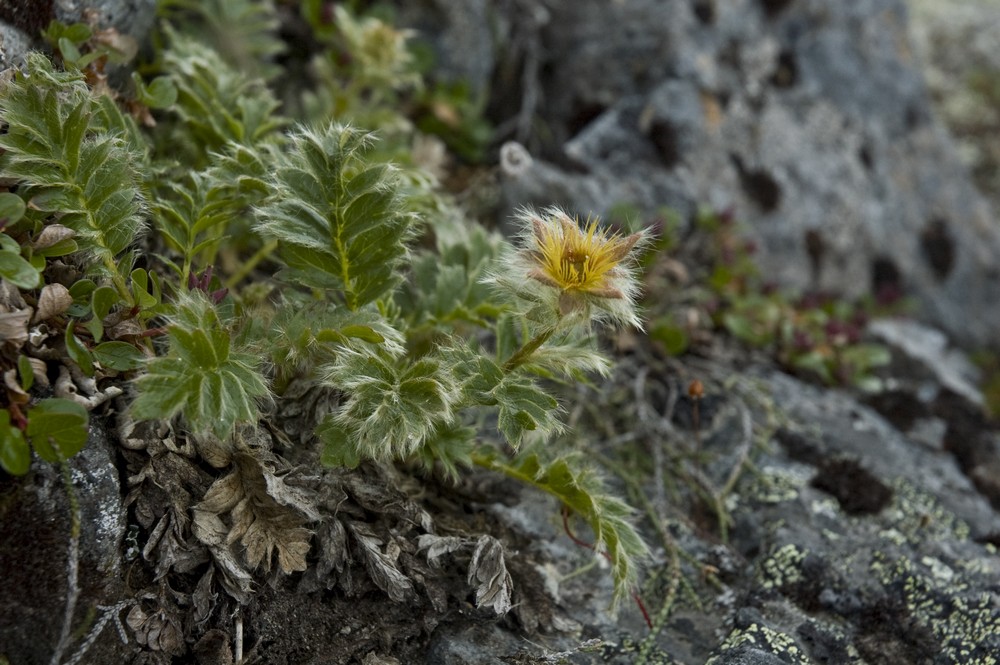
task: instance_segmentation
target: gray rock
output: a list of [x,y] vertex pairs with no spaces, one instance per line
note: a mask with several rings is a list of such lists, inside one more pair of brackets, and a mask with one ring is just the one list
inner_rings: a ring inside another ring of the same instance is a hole
[[156,0],[14,0],[0,6],[0,68],[18,65],[29,50],[41,49],[44,45],[39,36],[52,19],[68,24],[94,21],[99,28],[114,28],[120,33],[134,38],[140,42],[145,39],[155,20]]
[[[69,589],[67,558],[70,540],[70,509],[60,468],[37,460],[25,478],[5,480],[0,510],[0,567],[6,574],[0,589],[0,602],[5,610],[0,615],[1,652],[10,662],[27,665],[49,663],[63,628],[67,593]],[[87,655],[81,662],[122,662],[133,650],[123,644],[114,628],[113,610],[106,610],[123,599],[122,541],[125,533],[125,519],[114,449],[101,425],[92,425],[90,441],[81,453],[73,457],[69,464],[75,497],[80,509],[81,529],[78,566],[79,595],[73,620],[71,638],[64,648],[62,663],[79,653]],[[76,631],[81,630],[95,641],[84,650],[84,641]],[[104,629],[100,632],[88,632],[100,623]]]
[[548,3],[551,19],[538,35],[548,54],[538,83],[544,101],[535,109],[552,139],[525,143],[535,153],[532,167],[504,181],[508,207],[535,202],[566,203],[582,214],[603,212],[624,201],[651,212],[666,204],[689,216],[700,205],[733,209],[760,245],[760,262],[768,278],[792,287],[830,290],[852,297],[899,289],[916,297],[921,318],[942,328],[962,344],[988,344],[1000,322],[1000,230],[989,207],[969,182],[952,141],[934,117],[924,79],[910,51],[906,10],[901,0],[829,3],[816,0],[787,3],[723,2],[702,19],[689,2],[644,0],[622,4],[565,2]]

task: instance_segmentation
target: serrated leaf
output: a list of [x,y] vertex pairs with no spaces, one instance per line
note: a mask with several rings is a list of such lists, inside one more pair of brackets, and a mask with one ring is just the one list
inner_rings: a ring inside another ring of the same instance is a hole
[[366,162],[372,139],[370,135],[355,129],[333,124],[318,131],[304,130],[292,136],[292,147],[283,166],[275,171],[274,189],[278,194],[258,210],[264,231],[282,242],[282,256],[290,268],[286,276],[309,287],[339,291],[349,309],[356,310],[384,295],[398,280],[396,269],[406,252],[406,242],[411,234],[412,215],[406,210],[398,177],[385,165],[372,166]]
[[84,407],[70,400],[61,398],[49,398],[38,403],[28,412],[28,423],[26,432],[35,450],[43,460],[54,463],[67,460],[82,449],[88,439],[88,414]]
[[[129,140],[113,131],[91,132],[92,125],[117,113],[120,127],[127,124],[113,104],[109,106],[92,94],[81,72],[56,72],[49,61],[41,54],[28,54],[26,71],[16,74],[14,80],[0,88],[0,110],[7,125],[6,133],[0,136],[0,148],[4,149],[3,176],[18,183],[19,193],[29,200],[29,207],[48,212],[61,213],[60,222],[75,231],[77,245],[91,255],[90,270],[110,276],[116,274],[123,255],[142,229],[142,199],[136,165],[143,157]],[[59,253],[69,248],[67,244],[54,249]]]
[[493,451],[476,455],[476,463],[536,487],[556,497],[565,506],[584,520],[590,527],[595,537],[594,548],[605,553],[611,566],[615,589],[613,602],[617,604],[635,585],[638,563],[649,555],[648,547],[631,522],[633,511],[627,504],[610,494],[590,463],[575,457],[563,457],[544,462],[536,453],[524,453],[509,461],[501,460]]
[[439,425],[451,422],[453,409],[461,396],[451,372],[437,360],[430,358],[404,363],[382,356],[364,354],[346,350],[339,354],[336,362],[326,368],[324,383],[344,391],[350,397],[333,418],[341,429],[335,431],[339,437],[346,433],[348,444],[354,446],[362,459],[388,460],[408,455],[416,451],[426,437],[432,434]]
[[0,465],[8,473],[12,475],[23,475],[27,473],[30,467],[30,449],[20,429],[10,423],[10,413],[5,409],[0,409]]
[[357,468],[361,461],[361,456],[355,443],[351,430],[336,421],[332,416],[328,416],[320,423],[315,432],[316,437],[322,445],[321,462],[324,466],[334,468],[341,467],[351,469]]
[[[284,477],[276,474],[272,464],[278,459],[266,453],[253,454],[242,452],[233,457],[233,470],[227,475],[216,480],[206,493],[203,501],[194,507],[194,534],[217,552],[239,541],[242,547],[247,567],[271,570],[276,553],[279,570],[286,574],[306,569],[306,556],[310,547],[310,531],[303,527],[307,519],[318,519],[319,515],[305,491],[286,484]],[[227,527],[221,518],[227,514],[231,525]]]
[[94,359],[104,367],[118,371],[130,371],[142,367],[145,360],[145,355],[133,345],[118,341],[110,341],[96,345],[93,350]]
[[148,361],[146,373],[137,379],[138,395],[131,408],[136,419],[168,419],[181,412],[193,429],[211,431],[220,439],[227,438],[236,422],[254,422],[259,416],[258,402],[270,393],[260,369],[260,356],[233,347],[231,333],[225,328],[214,306],[201,291],[192,291],[177,304],[174,321],[167,330],[170,343],[167,355]]
[[555,412],[558,408],[558,402],[535,385],[531,381],[515,375],[508,375],[491,393],[498,405],[498,428],[511,445],[517,447],[521,442],[526,432],[538,430],[545,435],[559,429],[560,424],[555,417]]

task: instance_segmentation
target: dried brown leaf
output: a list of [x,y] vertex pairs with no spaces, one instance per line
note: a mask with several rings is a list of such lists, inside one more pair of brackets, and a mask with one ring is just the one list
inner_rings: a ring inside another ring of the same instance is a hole
[[39,295],[37,306],[37,310],[32,320],[33,323],[37,323],[65,313],[73,303],[73,298],[66,287],[58,283],[51,283],[43,287]]
[[490,535],[481,535],[478,541],[469,568],[468,583],[476,586],[476,607],[491,607],[497,615],[504,615],[511,607],[512,580],[505,566],[502,544]]
[[427,550],[426,557],[428,563],[435,568],[440,568],[443,563],[439,560],[441,556],[455,551],[470,543],[469,539],[451,536],[445,537],[432,534],[423,534],[418,538],[417,543],[418,551]]
[[0,342],[6,342],[16,348],[20,348],[28,339],[28,331],[27,327],[33,311],[30,307],[6,313],[0,313]]
[[194,606],[194,619],[197,624],[202,624],[210,618],[212,609],[215,605],[218,594],[213,592],[213,584],[215,567],[210,565],[197,584],[192,596],[192,602]]
[[140,605],[134,605],[128,614],[126,620],[127,625],[134,631],[137,642],[153,651],[158,651],[175,656],[181,656],[186,650],[186,646],[181,628],[180,622],[175,613],[162,607],[149,613],[145,612]]
[[75,231],[61,224],[48,224],[42,230],[32,244],[34,251],[46,249],[64,240],[71,238],[75,235]]
[[395,559],[392,555],[392,542],[385,553],[380,549],[384,541],[374,531],[370,525],[354,521],[347,523],[347,528],[358,547],[359,552],[374,583],[396,602],[403,602],[413,594],[413,583],[395,566]]
[[[269,572],[276,555],[279,570],[285,574],[306,569],[311,533],[304,525],[307,519],[320,518],[306,490],[289,485],[285,481],[287,470],[278,475],[273,468],[281,463],[279,458],[259,449],[253,453],[243,452],[235,454],[233,472],[215,481],[195,510],[195,535],[211,547],[232,553],[231,546],[238,542],[243,546],[245,565],[251,569],[260,567]],[[228,513],[229,525],[221,518]],[[267,460],[266,464],[261,461],[261,456]]]

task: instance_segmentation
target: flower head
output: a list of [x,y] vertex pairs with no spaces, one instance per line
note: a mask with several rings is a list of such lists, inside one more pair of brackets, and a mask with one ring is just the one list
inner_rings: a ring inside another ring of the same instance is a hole
[[550,208],[538,213],[529,209],[521,211],[519,218],[524,226],[524,246],[518,253],[513,268],[519,272],[522,285],[525,277],[542,287],[546,294],[556,298],[560,316],[581,313],[586,319],[603,318],[619,323],[640,326],[635,306],[638,284],[631,267],[633,250],[645,239],[642,232],[626,236],[612,233],[601,227],[598,219],[588,219],[583,226],[558,208]]

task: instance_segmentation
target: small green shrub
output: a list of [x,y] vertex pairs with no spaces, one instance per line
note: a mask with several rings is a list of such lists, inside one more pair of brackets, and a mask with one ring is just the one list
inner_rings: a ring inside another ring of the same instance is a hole
[[[418,130],[398,106],[405,90],[421,87],[406,50],[406,35],[373,18],[356,18],[338,5],[330,32],[316,31],[317,40],[336,46],[318,57],[331,84],[302,99],[303,119],[284,118],[264,77],[275,77],[274,9],[268,4],[170,1],[162,9],[179,27],[208,16],[201,30],[231,30],[244,41],[220,54],[199,40],[195,28],[164,27],[150,82],[137,76],[132,94],[113,97],[98,76],[106,56],[85,28],[52,26],[48,32],[65,66],[61,71],[42,55],[30,55],[26,69],[0,85],[1,177],[11,190],[0,195],[0,273],[26,305],[8,308],[7,409],[0,411],[0,463],[11,474],[29,471],[29,443],[43,460],[62,461],[81,449],[87,438],[88,413],[99,401],[43,397],[39,384],[57,364],[105,391],[131,380],[136,394],[128,413],[136,420],[170,420],[214,466],[233,468],[196,508],[196,535],[225,566],[224,588],[245,602],[252,568],[270,569],[271,553],[278,552],[281,572],[303,570],[309,540],[303,525],[314,509],[286,516],[291,499],[275,505],[277,456],[245,442],[247,432],[270,420],[292,385],[336,397],[333,410],[305,414],[324,465],[339,467],[404,462],[457,479],[472,465],[499,472],[549,493],[588,523],[611,564],[617,601],[632,587],[646,547],[630,522],[630,508],[608,492],[588,460],[540,445],[561,428],[559,402],[540,381],[607,373],[610,362],[593,341],[593,325],[637,326],[635,256],[646,236],[613,234],[593,219],[583,225],[558,209],[522,212],[522,241],[515,247],[467,218],[418,171],[395,163]],[[57,360],[39,350],[32,302],[64,355]],[[252,549],[241,570],[225,547],[236,539]],[[272,525],[261,540],[242,522],[266,515]],[[331,55],[337,48],[352,53],[349,68]],[[219,533],[229,512],[235,525],[226,541]],[[370,129],[388,136],[381,145]]]

